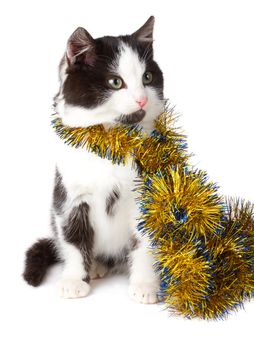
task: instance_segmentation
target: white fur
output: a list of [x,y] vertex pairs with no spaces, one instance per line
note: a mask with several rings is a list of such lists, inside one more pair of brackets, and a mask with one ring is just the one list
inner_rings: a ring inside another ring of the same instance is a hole
[[90,290],[90,288],[89,284],[81,280],[73,279],[63,279],[58,282],[57,288],[57,292],[60,297],[65,298],[79,298],[87,296]]
[[[133,228],[130,224],[130,217],[137,216],[137,211],[135,214],[136,206],[133,206],[135,195],[133,191],[134,184],[133,181],[136,176],[134,169],[132,169],[131,164],[124,166],[113,165],[106,159],[102,159],[97,156],[82,149],[76,149],[64,144],[58,137],[56,140],[58,155],[57,166],[63,178],[63,181],[68,193],[69,198],[67,202],[70,208],[77,205],[82,202],[86,202],[90,208],[90,221],[95,231],[94,254],[113,254],[117,255],[120,251],[130,239],[130,235]],[[117,203],[117,215],[110,216],[106,214],[105,209],[106,200],[114,187],[120,189],[120,197]],[[61,245],[64,244],[61,240]]]
[[159,283],[159,277],[154,273],[154,269],[153,267],[154,261],[153,257],[149,248],[149,242],[147,236],[142,236],[138,248],[133,251],[131,255],[130,268],[130,279],[129,294],[132,299],[138,302],[143,303],[153,303],[157,302],[157,295]]
[[[109,160],[100,158],[84,149],[76,149],[66,145],[56,135],[57,165],[68,193],[67,205],[70,209],[81,202],[87,202],[90,208],[89,218],[95,233],[94,242],[94,255],[104,254],[118,256],[124,247],[130,247],[132,235],[136,235],[141,242],[136,250],[132,253],[130,269],[130,296],[139,302],[152,303],[156,301],[156,293],[158,289],[158,279],[154,272],[152,258],[148,251],[148,245],[147,238],[141,236],[136,229],[137,219],[139,214],[137,205],[135,201],[134,182],[136,174],[130,163],[125,166],[121,165],[113,165]],[[66,105],[61,93],[57,107],[57,111],[65,124],[72,126],[85,126],[102,123],[107,124],[114,124],[116,118],[121,114],[130,114],[140,109],[136,101],[143,96],[148,96],[148,102],[145,107],[146,115],[142,123],[146,130],[153,130],[153,121],[163,110],[164,104],[158,97],[155,90],[148,86],[144,87],[142,83],[142,76],[146,69],[144,62],[140,61],[136,52],[123,44],[118,58],[114,65],[117,72],[124,80],[129,88],[115,91],[106,103],[93,109],[87,109]],[[60,223],[56,223],[60,232],[59,247],[64,256],[65,264],[62,281],[60,285],[60,294],[64,297],[86,296],[88,289],[81,281],[88,273],[83,267],[81,255],[76,248],[65,242],[61,234]],[[105,208],[106,200],[114,188],[118,188],[121,196],[117,202],[116,213],[112,216],[107,215]],[[63,68],[60,73],[62,83],[66,78]]]

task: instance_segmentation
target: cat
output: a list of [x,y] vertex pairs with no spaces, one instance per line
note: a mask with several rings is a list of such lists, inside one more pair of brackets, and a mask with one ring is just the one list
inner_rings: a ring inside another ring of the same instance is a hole
[[[155,271],[153,258],[149,250],[149,239],[137,231],[137,219],[139,215],[138,205],[135,200],[134,185],[139,172],[129,163],[125,165],[114,165],[108,160],[102,158],[83,149],[77,149],[66,144],[55,134],[56,152],[57,156],[55,180],[52,204],[52,237],[39,240],[26,252],[25,270],[23,276],[29,284],[36,286],[41,283],[49,266],[59,261],[64,263],[62,275],[57,288],[59,295],[64,298],[75,298],[88,296],[90,288],[90,279],[104,276],[109,271],[118,266],[127,266],[129,274],[129,296],[136,301],[143,303],[157,303],[159,287],[159,277]],[[163,73],[153,58],[153,37],[154,19],[152,15],[143,26],[131,35],[117,36],[107,36],[95,39],[83,28],[77,28],[67,41],[67,48],[59,66],[60,89],[54,100],[56,113],[61,117],[63,124],[73,127],[85,127],[102,123],[106,128],[120,123],[130,125],[140,125],[148,132],[153,131],[155,118],[164,111],[165,103],[163,95]]]

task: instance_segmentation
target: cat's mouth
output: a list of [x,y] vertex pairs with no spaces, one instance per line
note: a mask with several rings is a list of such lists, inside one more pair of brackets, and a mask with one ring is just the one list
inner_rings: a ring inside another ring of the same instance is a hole
[[121,123],[123,124],[130,125],[138,123],[144,119],[146,112],[142,109],[138,110],[138,111],[131,114],[124,114],[117,118],[116,121]]

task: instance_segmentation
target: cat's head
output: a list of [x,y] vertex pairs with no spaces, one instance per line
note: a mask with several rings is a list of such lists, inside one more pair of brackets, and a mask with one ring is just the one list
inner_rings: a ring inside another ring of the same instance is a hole
[[115,37],[109,36],[95,39],[83,28],[77,28],[68,40],[66,52],[59,66],[60,76],[60,90],[55,99],[56,105],[56,110],[62,118],[64,123],[71,126],[87,126],[104,123],[110,125],[121,122],[125,124],[133,124],[137,123],[150,128],[153,121],[164,109],[163,89],[163,77],[162,72],[153,58],[153,35],[154,17],[150,17],[141,28],[131,35]]

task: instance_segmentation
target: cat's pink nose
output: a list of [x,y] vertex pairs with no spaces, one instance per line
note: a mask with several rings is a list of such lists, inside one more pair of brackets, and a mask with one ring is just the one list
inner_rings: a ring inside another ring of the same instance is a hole
[[142,109],[146,104],[148,100],[148,98],[146,97],[142,97],[137,100],[136,101],[139,105]]

